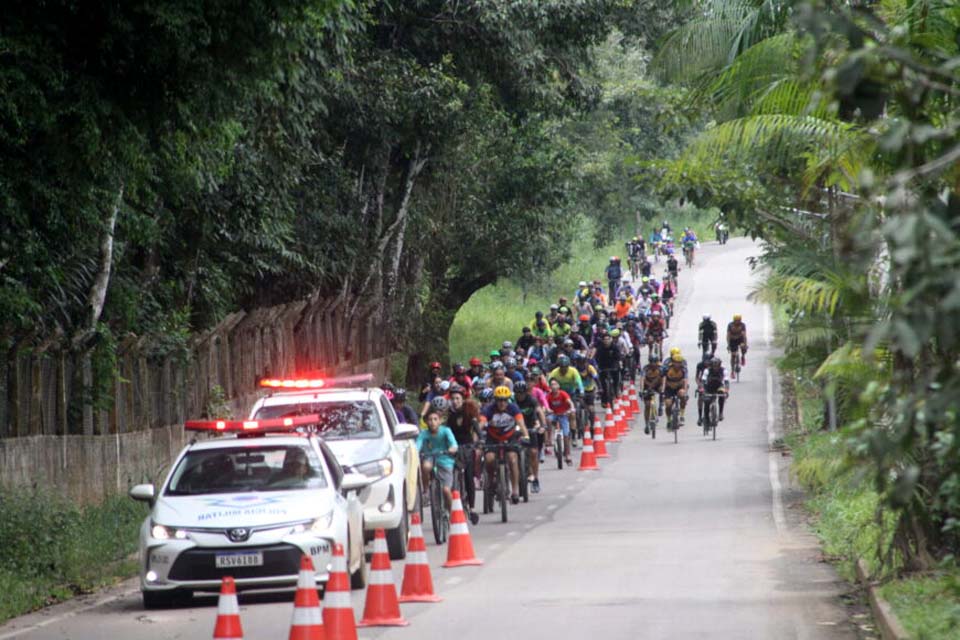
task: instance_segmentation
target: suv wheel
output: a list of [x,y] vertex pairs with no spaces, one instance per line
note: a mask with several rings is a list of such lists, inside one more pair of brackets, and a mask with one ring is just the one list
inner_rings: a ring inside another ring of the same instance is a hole
[[178,596],[183,596],[175,591],[142,591],[142,598],[144,609],[158,609],[171,607],[174,603]]
[[386,531],[386,540],[391,560],[400,560],[405,559],[407,552],[407,547],[409,528],[408,524],[409,518],[405,498],[400,522],[396,528]]

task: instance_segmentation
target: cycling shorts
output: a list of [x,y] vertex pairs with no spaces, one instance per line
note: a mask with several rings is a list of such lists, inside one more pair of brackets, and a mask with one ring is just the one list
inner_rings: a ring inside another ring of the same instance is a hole
[[746,340],[742,337],[738,338],[732,339],[728,341],[728,351],[736,351],[744,346]]
[[668,386],[664,389],[663,396],[665,398],[669,398],[678,397],[681,391],[682,391],[682,387],[672,388]]
[[570,437],[570,425],[569,416],[565,415],[549,414],[548,419],[549,421],[559,426],[564,437]]
[[484,434],[484,442],[486,445],[509,444],[514,445],[519,443],[522,435],[520,431],[516,430],[511,436],[504,440],[495,438],[488,432]]

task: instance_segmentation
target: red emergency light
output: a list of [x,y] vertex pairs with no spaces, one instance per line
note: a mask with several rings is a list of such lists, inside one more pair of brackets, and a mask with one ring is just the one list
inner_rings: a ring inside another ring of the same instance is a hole
[[288,378],[262,378],[257,382],[260,387],[273,390],[307,390],[337,387],[343,387],[358,384],[371,382],[374,378],[373,374],[368,373],[334,378],[324,378],[316,375]]
[[315,414],[258,420],[190,420],[185,423],[185,429],[191,431],[237,432],[244,433],[293,432],[299,427],[319,422],[320,416]]

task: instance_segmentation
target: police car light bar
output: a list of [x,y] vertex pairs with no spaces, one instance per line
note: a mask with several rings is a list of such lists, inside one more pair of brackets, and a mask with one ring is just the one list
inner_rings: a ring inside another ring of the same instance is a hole
[[375,378],[371,373],[335,378],[323,378],[314,376],[298,378],[261,378],[258,383],[260,387],[275,390],[305,390],[335,387],[343,387],[358,384],[371,382]]
[[316,424],[319,420],[319,415],[315,414],[260,420],[190,420],[185,423],[185,429],[191,431],[240,432],[246,433],[287,432],[292,432],[302,425]]

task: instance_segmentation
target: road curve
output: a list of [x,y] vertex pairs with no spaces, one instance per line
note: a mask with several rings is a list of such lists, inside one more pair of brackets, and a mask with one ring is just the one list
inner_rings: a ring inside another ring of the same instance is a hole
[[[390,639],[455,637],[459,640],[499,638],[577,638],[844,639],[857,637],[838,596],[847,589],[829,566],[819,561],[819,548],[781,499],[780,486],[786,483],[786,471],[768,445],[780,416],[776,373],[770,367],[772,325],[766,308],[745,300],[753,279],[745,260],[759,251],[749,240],[735,239],[722,248],[711,242],[699,251],[697,267],[680,275],[681,295],[669,344],[680,346],[689,358],[696,353],[696,328],[701,314],[712,313],[722,331],[733,312],[742,313],[750,331],[751,347],[741,383],[735,383],[716,442],[702,438],[696,426],[696,409],[692,401],[678,445],[664,432],[653,442],[636,428],[624,443],[611,445],[612,458],[601,462],[601,472],[558,471],[548,463],[542,474],[543,492],[512,510],[509,524],[501,524],[488,515],[471,531],[484,567],[441,569],[445,551],[427,537],[434,582],[445,602],[402,606],[410,627],[360,630],[360,637]],[[0,639],[41,640],[119,638],[150,640],[210,637],[216,612],[216,598],[199,598],[188,608],[144,612],[133,581],[112,589],[0,625]],[[276,638],[288,634],[292,595],[241,596],[241,616],[246,638]],[[362,593],[352,596],[359,619],[363,605]],[[398,586],[403,567],[393,565]]]

